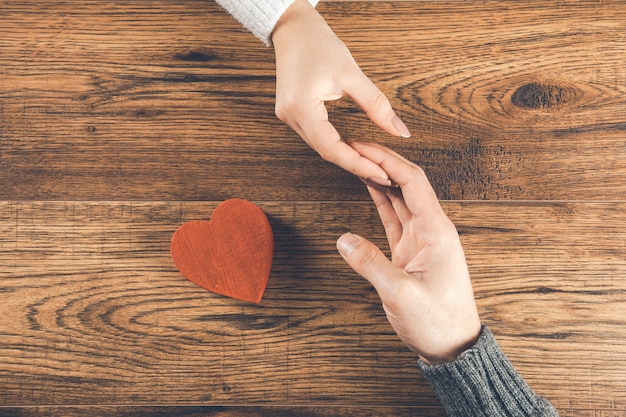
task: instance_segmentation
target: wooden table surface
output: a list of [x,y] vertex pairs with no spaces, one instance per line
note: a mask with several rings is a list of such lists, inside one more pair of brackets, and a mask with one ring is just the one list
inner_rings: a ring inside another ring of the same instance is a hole
[[[335,249],[335,239],[348,230],[369,237],[387,250],[382,228],[361,181],[324,161],[274,115],[274,54],[215,4],[205,0],[107,1],[25,1],[0,3],[0,416],[139,416],[444,416],[441,406],[415,366],[415,356],[398,340],[385,318],[375,291],[345,265]],[[323,1],[318,7],[372,80],[385,92],[414,135],[409,139],[392,138],[375,128],[348,99],[329,104],[331,117],[342,136],[382,142],[424,167],[463,240],[482,320],[491,327],[510,359],[535,390],[553,402],[563,416],[626,417],[626,1],[509,1]],[[168,242],[178,226],[191,219],[207,219],[220,202],[235,196],[255,202],[268,214],[276,238],[275,261],[263,301],[256,306],[209,293],[182,278],[171,261]]]

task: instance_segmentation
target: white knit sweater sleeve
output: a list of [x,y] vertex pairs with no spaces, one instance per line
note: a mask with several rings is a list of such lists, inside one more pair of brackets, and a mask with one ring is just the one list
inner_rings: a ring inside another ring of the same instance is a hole
[[[271,34],[275,26],[279,19],[285,11],[295,0],[215,0],[246,28],[267,45],[271,46]],[[315,7],[320,0],[308,0]]]

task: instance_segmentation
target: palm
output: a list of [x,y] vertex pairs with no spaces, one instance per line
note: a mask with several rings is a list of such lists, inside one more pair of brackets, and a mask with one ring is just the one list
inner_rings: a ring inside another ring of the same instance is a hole
[[379,146],[354,143],[354,147],[360,153],[378,163],[400,187],[387,189],[368,188],[376,205],[388,239],[392,255],[391,266],[375,284],[389,321],[400,338],[412,349],[431,362],[452,360],[478,336],[480,324],[465,258],[456,229],[443,210],[423,171],[393,152]]

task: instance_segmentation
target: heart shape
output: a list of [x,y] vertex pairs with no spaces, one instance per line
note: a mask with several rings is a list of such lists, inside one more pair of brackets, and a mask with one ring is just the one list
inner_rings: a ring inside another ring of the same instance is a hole
[[265,290],[269,276],[273,259],[274,243],[272,228],[264,212],[256,205],[248,201],[240,199],[229,199],[220,204],[214,211],[210,221],[191,221],[184,224],[177,229],[172,237],[170,251],[175,264],[182,275],[192,282],[210,291],[240,300],[259,303]]

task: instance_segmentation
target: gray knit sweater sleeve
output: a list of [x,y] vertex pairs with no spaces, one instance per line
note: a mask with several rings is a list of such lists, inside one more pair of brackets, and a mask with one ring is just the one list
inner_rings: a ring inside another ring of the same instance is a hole
[[[280,17],[295,0],[215,0],[243,25],[268,46],[271,45],[271,35],[274,28]],[[308,0],[315,7],[320,0]]]
[[452,417],[493,417],[500,416],[531,417],[558,416],[558,412],[548,401],[534,393],[514,368],[497,343],[492,333],[487,327],[483,326],[481,336],[473,348],[465,352],[455,362],[431,366],[419,360],[418,366],[444,406],[448,415]]

